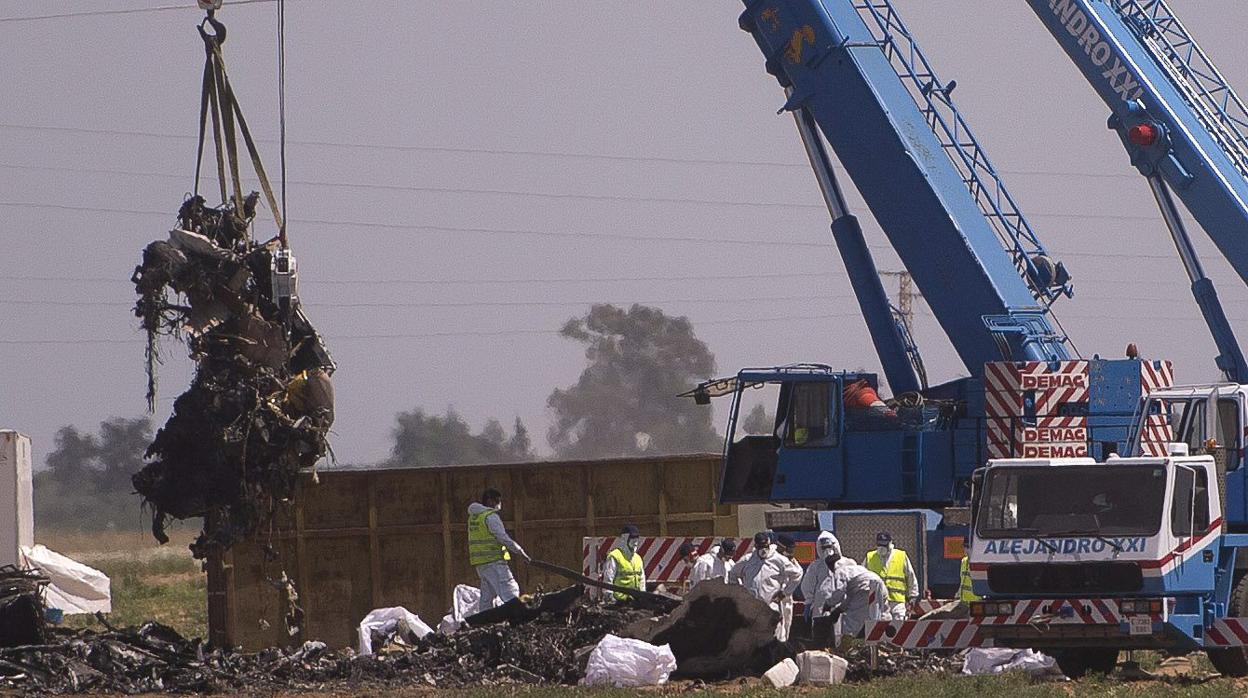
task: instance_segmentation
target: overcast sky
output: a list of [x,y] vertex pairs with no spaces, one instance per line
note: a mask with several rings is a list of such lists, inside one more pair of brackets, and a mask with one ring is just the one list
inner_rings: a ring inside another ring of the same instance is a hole
[[[741,366],[816,361],[849,368],[878,366],[827,228],[829,222],[789,117],[774,114],[784,99],[751,38],[737,28],[738,1],[606,2],[575,0],[453,2],[288,0],[289,237],[299,259],[303,302],[339,363],[334,448],[341,462],[366,463],[386,457],[396,411],[454,407],[478,428],[488,417],[524,418],[543,452],[551,388],[572,384],[585,364],[581,348],[555,335],[560,323],[596,302],[647,303],[690,318],[726,374]],[[32,435],[38,460],[46,456],[58,427],[144,413],[143,339],[136,329],[129,277],[146,243],[164,236],[192,180],[202,51],[193,1],[185,9],[21,20],[26,17],[169,5],[164,0],[0,0],[0,425]],[[1057,313],[1082,353],[1116,356],[1133,340],[1146,356],[1174,359],[1180,381],[1212,380],[1214,351],[1148,189],[1105,124],[1106,109],[1022,0],[895,0],[941,77],[959,82],[955,98],[1044,242],[1073,272],[1077,298],[1059,303]],[[225,51],[233,82],[271,171],[277,171],[275,6],[264,1],[229,7]],[[1248,5],[1240,0],[1170,0],[1236,87],[1248,91],[1248,56],[1242,45]],[[1202,235],[1196,240],[1238,332],[1248,336],[1247,290]],[[939,328],[921,306],[916,334],[934,382],[964,373]],[[157,423],[189,381],[190,365],[179,345],[168,343]],[[886,243],[861,204],[856,204],[873,245]],[[881,269],[899,269],[894,255],[878,252]],[[272,219],[261,216],[256,235],[272,236]]]

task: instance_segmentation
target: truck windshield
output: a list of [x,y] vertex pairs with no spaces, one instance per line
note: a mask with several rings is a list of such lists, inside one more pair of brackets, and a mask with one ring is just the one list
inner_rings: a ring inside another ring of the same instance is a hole
[[990,469],[987,475],[978,515],[977,530],[981,537],[1020,537],[1100,534],[1106,536],[1144,536],[1156,534],[1161,525],[1166,483],[1166,470],[1158,466],[1129,466],[1095,465],[1091,466],[1001,467]]

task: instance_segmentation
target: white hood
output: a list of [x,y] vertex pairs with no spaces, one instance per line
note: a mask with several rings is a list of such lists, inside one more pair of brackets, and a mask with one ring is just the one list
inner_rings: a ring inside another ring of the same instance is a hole
[[828,531],[823,531],[818,535],[816,543],[816,553],[821,555],[821,550],[829,544],[836,555],[843,555],[839,541],[833,533]]

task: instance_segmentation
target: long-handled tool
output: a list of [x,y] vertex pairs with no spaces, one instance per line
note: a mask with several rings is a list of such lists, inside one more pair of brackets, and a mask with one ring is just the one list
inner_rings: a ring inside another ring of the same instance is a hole
[[623,587],[592,578],[574,570],[551,563],[538,560],[531,560],[527,563],[536,568],[550,572],[585,585],[626,594],[639,600],[654,604],[660,607],[672,608],[679,604],[679,599],[664,595],[630,588]]

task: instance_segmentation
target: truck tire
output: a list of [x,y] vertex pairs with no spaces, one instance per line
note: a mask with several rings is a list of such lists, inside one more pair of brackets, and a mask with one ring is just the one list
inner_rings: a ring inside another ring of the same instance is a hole
[[[1234,647],[1223,649],[1209,649],[1205,651],[1211,663],[1218,672],[1227,677],[1241,677],[1248,676],[1248,648],[1242,647]],[[1248,576],[1244,576],[1237,583],[1231,595],[1228,606],[1228,613],[1230,617],[1243,617],[1244,613],[1248,608]]]
[[1060,670],[1070,679],[1079,679],[1089,673],[1100,674],[1109,674],[1115,669],[1119,652],[1117,648],[1073,648],[1059,651],[1055,658]]

